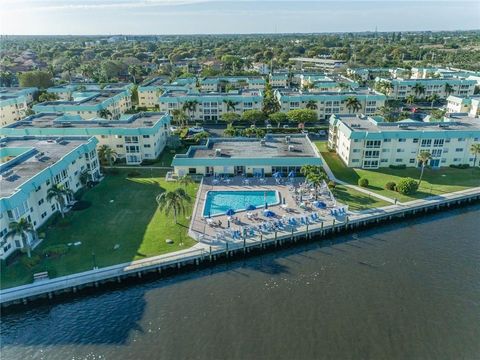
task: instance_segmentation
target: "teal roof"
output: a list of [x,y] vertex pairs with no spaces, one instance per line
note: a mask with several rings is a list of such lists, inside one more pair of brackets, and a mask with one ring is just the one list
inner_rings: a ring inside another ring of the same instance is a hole
[[225,100],[230,100],[238,102],[260,102],[264,99],[261,90],[248,90],[244,91],[238,91],[226,93],[203,93],[192,91],[182,91],[178,92],[172,91],[167,91],[159,97],[160,102],[175,103],[182,103],[188,101],[199,101],[197,102],[212,101],[221,102]]

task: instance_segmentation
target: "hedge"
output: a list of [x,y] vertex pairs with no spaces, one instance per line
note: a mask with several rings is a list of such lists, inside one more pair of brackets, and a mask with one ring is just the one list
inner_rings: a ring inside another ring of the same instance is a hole
[[400,180],[397,185],[396,188],[399,193],[407,195],[414,194],[418,189],[418,183],[415,179],[407,177]]

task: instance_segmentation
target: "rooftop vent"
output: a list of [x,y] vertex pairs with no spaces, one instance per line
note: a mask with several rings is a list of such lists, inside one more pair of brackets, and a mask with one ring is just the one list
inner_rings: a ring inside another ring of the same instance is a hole
[[216,148],[215,151],[215,156],[217,157],[221,157],[222,153],[222,150],[220,148]]
[[294,145],[289,145],[288,147],[288,151],[291,152],[297,151],[296,150]]
[[266,144],[266,140],[265,139],[261,139],[260,142],[261,146],[265,146]]
[[2,174],[2,178],[6,178],[5,179],[13,175],[14,173],[14,171],[13,170],[9,170],[7,171]]
[[285,136],[285,143],[288,144],[289,144],[291,140],[291,136]]
[[142,123],[145,125],[146,125],[150,126],[154,124],[153,123],[151,120],[146,120]]

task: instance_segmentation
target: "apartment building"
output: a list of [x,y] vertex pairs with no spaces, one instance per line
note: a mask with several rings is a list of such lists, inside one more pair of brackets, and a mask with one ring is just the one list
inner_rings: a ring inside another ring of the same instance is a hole
[[263,77],[241,76],[230,76],[228,77],[206,77],[200,80],[200,86],[202,92],[227,92],[230,90],[264,90],[266,82]]
[[71,115],[78,115],[86,120],[102,116],[102,112],[107,109],[110,113],[109,118],[117,119],[128,110],[132,108],[131,96],[131,92],[130,88],[116,89],[104,89],[100,90],[80,92],[73,92],[73,100],[68,100],[50,101],[37,104],[33,106],[33,110],[37,113],[50,113],[59,112]]
[[469,151],[471,144],[480,142],[480,124],[478,120],[467,116],[454,116],[446,117],[440,122],[430,122],[428,116],[424,122],[407,119],[395,123],[387,122],[380,116],[361,116],[353,115],[331,115],[328,143],[329,148],[335,150],[346,166],[371,169],[393,165],[403,165],[409,167],[419,166],[417,155],[422,151],[428,151],[433,156],[428,165],[434,167],[465,164],[473,165],[474,157]]
[[288,88],[290,85],[290,77],[288,73],[282,73],[278,72],[280,73],[274,73],[269,75],[269,79],[270,85],[274,88]]
[[334,74],[327,76],[323,74],[320,75],[316,74],[300,74],[300,84],[302,89],[307,89],[311,92],[341,91],[348,89],[353,90],[359,87],[358,83],[340,75]]
[[0,126],[4,126],[19,120],[25,116],[28,106],[33,100],[34,95],[37,91],[37,88],[32,87],[30,88],[0,88]]
[[122,90],[126,89],[131,91],[134,85],[130,83],[113,83],[101,85],[96,83],[69,83],[51,87],[47,89],[47,93],[51,93],[57,95],[58,100],[62,100],[69,101],[74,100],[79,97],[82,97],[84,92],[93,92],[98,91],[103,89],[108,90]]
[[[36,230],[40,227],[56,212],[60,209],[59,204],[55,201],[49,202],[46,198],[48,189],[55,185],[60,184],[75,192],[85,185],[80,181],[86,171],[91,180],[99,180],[101,176],[97,154],[95,148],[97,141],[94,137],[29,137],[9,137],[0,139],[0,155],[1,159],[0,170],[1,181],[0,194],[0,259],[5,259],[16,250],[23,247],[21,237],[7,237],[10,223],[25,218]],[[33,236],[29,236],[28,241],[33,248],[39,241]],[[65,199],[67,203],[73,199]]]
[[453,96],[452,95],[447,98],[447,113],[467,113],[471,117],[480,117],[480,95],[478,96],[465,97]]
[[[276,89],[275,95],[280,103],[282,112],[288,112],[289,110],[310,108],[316,111],[319,119],[327,119],[333,114],[340,114],[359,113],[370,115],[375,114],[378,108],[385,105],[386,96],[378,92],[367,89],[359,89],[355,91],[321,92],[311,92],[297,91],[286,89]],[[347,99],[356,98],[360,106],[357,110],[347,107]]]
[[222,114],[229,112],[233,112],[241,115],[244,111],[253,109],[257,110],[261,110],[263,98],[262,90],[235,90],[224,93],[211,92],[207,93],[202,92],[186,91],[168,91],[161,95],[159,99],[160,103],[160,111],[166,112],[171,114],[173,110],[182,109],[186,102],[194,103],[194,109],[186,111],[192,120],[204,121],[216,121],[220,119]]
[[347,68],[347,75],[352,76],[358,76],[361,80],[365,81],[369,80],[373,80],[377,77],[398,78],[408,78],[410,74],[409,70],[402,68]]
[[146,112],[128,115],[124,115],[118,120],[95,119],[85,120],[78,115],[69,115],[58,113],[43,113],[30,116],[9,126],[0,128],[0,136],[65,136],[69,137],[76,136],[94,136],[97,140],[97,148],[105,144],[116,151],[118,159],[124,159],[129,166],[139,164],[146,159],[156,159],[163,151],[167,143],[170,133],[170,116],[165,113]]
[[347,62],[343,60],[334,59],[318,58],[293,57],[288,60],[296,63],[297,67],[303,69],[305,64],[313,66],[318,68],[324,70],[332,72],[341,70],[345,67]]
[[[464,96],[470,96],[474,94],[476,84],[476,80],[471,80],[455,78],[449,79],[396,79],[376,78],[374,82],[379,83],[381,82],[388,83],[392,86],[387,92],[387,96],[392,99],[402,100],[411,95],[412,95],[418,98],[427,98],[434,94],[438,95],[440,99],[446,99],[449,95]],[[421,92],[419,88],[423,89]]]
[[168,80],[168,76],[159,76],[144,82],[142,85],[138,86],[138,98],[140,107],[154,108],[159,106],[158,97],[165,91],[163,86],[167,84]]

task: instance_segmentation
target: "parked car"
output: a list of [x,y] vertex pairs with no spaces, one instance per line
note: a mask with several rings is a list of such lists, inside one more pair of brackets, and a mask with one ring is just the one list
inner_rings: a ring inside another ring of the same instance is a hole
[[273,128],[272,127],[272,125],[271,124],[267,124],[266,128],[269,129]]
[[285,129],[288,129],[289,127],[289,125],[283,125],[284,130]]
[[174,133],[180,130],[179,129],[177,126],[171,126],[170,129],[171,132]]
[[197,126],[193,127],[191,127],[189,128],[189,132],[194,133],[198,133],[203,132],[205,131],[203,127]]
[[326,136],[327,134],[328,133],[324,130],[319,130],[318,133],[319,136]]

